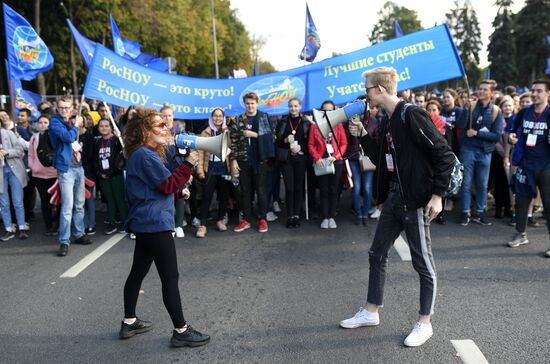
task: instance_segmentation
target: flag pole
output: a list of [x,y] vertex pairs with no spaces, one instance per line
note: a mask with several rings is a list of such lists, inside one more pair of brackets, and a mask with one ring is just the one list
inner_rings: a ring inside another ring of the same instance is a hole
[[15,110],[15,102],[13,90],[13,81],[10,76],[11,75],[8,62],[6,58],[5,60],[6,73],[8,80],[8,90],[10,99],[11,113],[13,119],[15,119],[15,114],[14,116]]
[[122,148],[124,148],[124,143],[119,129],[115,122],[111,112],[110,108],[107,103],[103,100],[102,100],[105,107],[109,116],[109,120],[111,121],[113,128],[116,132],[115,135],[119,140],[121,144]]
[[213,43],[214,51],[215,71],[216,79],[219,79],[219,71],[218,60],[217,47],[216,32],[215,21],[214,4],[214,0],[211,0],[211,5],[212,23]]

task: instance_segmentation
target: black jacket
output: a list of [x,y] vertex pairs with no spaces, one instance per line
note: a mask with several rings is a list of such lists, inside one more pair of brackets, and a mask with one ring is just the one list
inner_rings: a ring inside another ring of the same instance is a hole
[[360,139],[364,151],[377,166],[376,189],[379,203],[384,202],[388,196],[389,188],[389,183],[393,173],[388,172],[385,155],[389,149],[386,135],[390,128],[396,152],[394,159],[401,182],[406,208],[410,210],[424,207],[431,198],[432,194],[443,196],[448,187],[455,160],[450,148],[445,140],[438,131],[426,112],[414,105],[410,105],[406,111],[406,121],[402,120],[401,115],[405,103],[401,102],[396,107],[390,119],[384,118],[380,125],[381,131],[376,139],[370,137],[370,134]]
[[[101,179],[101,175],[105,175],[109,178],[122,173],[121,166],[123,162],[120,158],[123,158],[122,153],[122,146],[119,140],[116,136],[112,136],[109,140],[105,140],[101,137],[96,137],[95,141],[94,156],[94,166],[95,166],[98,179]],[[109,169],[104,170],[102,164],[102,159],[108,159]]]

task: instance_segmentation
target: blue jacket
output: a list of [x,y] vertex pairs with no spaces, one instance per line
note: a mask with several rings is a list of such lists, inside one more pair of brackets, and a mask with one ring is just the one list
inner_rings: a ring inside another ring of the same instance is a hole
[[55,156],[53,166],[57,169],[62,172],[68,171],[73,156],[72,143],[76,140],[78,133],[78,127],[74,126],[71,128],[68,122],[63,119],[58,113],[52,119],[48,129],[48,133],[52,147],[55,151]]
[[[479,100],[471,114],[471,127],[478,132],[476,136],[471,138],[466,137],[466,132],[469,127],[469,117],[470,111],[466,109],[461,115],[459,120],[457,120],[456,126],[462,130],[461,145],[461,150],[469,150],[477,145],[481,146],[484,153],[492,153],[503,132],[503,118],[502,113],[499,109],[494,123],[492,118],[494,105],[491,102],[488,107],[484,110],[482,105]],[[482,121],[478,124],[476,121],[481,115]],[[481,131],[485,127],[489,131]]]
[[149,148],[141,147],[134,151],[130,156],[126,164],[126,191],[129,207],[129,211],[126,224],[127,231],[142,233],[148,233],[168,231],[173,231],[175,227],[174,217],[175,213],[174,200],[174,194],[167,195],[160,192],[157,189],[163,182],[171,176],[171,172],[167,169],[158,154]]

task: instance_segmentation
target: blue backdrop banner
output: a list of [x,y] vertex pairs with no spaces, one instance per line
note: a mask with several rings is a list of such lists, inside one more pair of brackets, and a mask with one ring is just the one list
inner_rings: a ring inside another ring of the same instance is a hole
[[246,111],[241,97],[248,92],[255,92],[260,98],[259,109],[271,115],[282,115],[288,113],[287,101],[295,96],[301,99],[304,111],[319,107],[324,100],[331,100],[337,104],[346,103],[365,93],[364,80],[361,75],[364,71],[381,66],[395,67],[399,76],[398,91],[464,76],[464,70],[447,26],[443,25],[410,34],[357,51],[291,70],[247,78],[218,80],[194,78],[163,73],[141,66],[118,55],[98,44],[89,71],[84,91],[86,97],[126,107],[133,105],[159,108],[166,102],[173,107],[176,119],[206,119],[214,107],[222,107],[228,116],[240,114]]

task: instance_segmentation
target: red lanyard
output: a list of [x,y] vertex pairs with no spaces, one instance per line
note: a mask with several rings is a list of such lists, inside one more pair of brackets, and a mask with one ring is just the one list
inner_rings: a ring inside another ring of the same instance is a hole
[[300,115],[299,120],[295,128],[292,122],[290,115],[288,119],[289,123],[289,124],[291,128],[293,136],[294,135],[296,134],[296,130],[299,126],[302,120],[301,116]]
[[539,120],[542,115],[544,115],[548,107],[548,104],[543,111],[537,115],[533,108],[533,117],[534,121],[533,128],[531,132],[534,133],[535,129],[536,131],[536,127],[538,124]]

